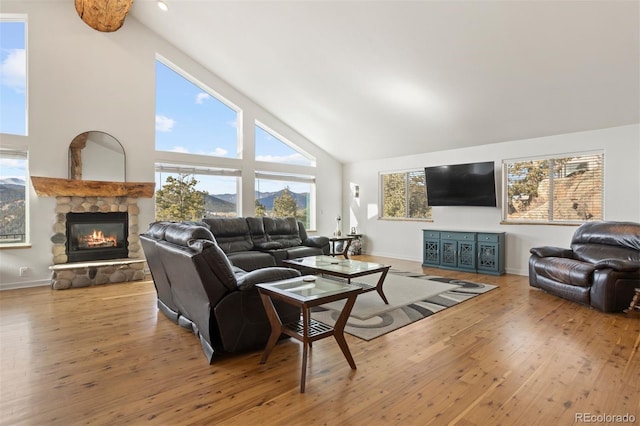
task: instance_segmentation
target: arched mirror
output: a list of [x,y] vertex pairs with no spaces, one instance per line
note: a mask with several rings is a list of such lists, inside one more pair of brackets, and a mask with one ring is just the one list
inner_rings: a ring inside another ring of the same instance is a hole
[[104,132],[98,131],[89,131],[80,134],[74,138],[69,147],[69,177],[73,180],[88,180],[122,182],[126,182],[125,169],[125,153],[123,148],[119,141],[112,136]]

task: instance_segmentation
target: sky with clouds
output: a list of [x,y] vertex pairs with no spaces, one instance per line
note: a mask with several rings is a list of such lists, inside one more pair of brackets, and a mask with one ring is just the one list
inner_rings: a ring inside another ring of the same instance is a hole
[[[156,61],[156,149],[162,151],[197,154],[231,158],[238,158],[238,112],[195,85],[159,61]],[[256,160],[291,164],[310,165],[314,163],[256,124],[255,130]],[[204,189],[213,194],[235,192],[235,179],[223,179],[212,176],[198,176]],[[260,191],[267,192],[282,189],[283,183],[272,184],[262,179],[257,185]],[[309,184],[301,184],[290,182],[285,184],[293,191],[309,192]]]
[[[0,100],[0,133],[4,133],[22,135],[26,135],[26,62],[25,39],[25,25],[21,22],[1,22],[0,27]],[[3,157],[0,161],[0,178],[16,177],[25,178],[27,162],[23,159]]]
[[26,68],[25,37],[25,24],[21,22],[1,22],[0,27],[0,97],[2,101],[0,105],[0,133],[26,135]]

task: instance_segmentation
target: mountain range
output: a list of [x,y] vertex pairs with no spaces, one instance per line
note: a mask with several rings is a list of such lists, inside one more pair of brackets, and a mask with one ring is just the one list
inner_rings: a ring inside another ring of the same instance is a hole
[[[0,200],[2,211],[6,219],[11,216],[14,219],[9,222],[14,222],[10,226],[5,219],[5,232],[10,228],[13,233],[15,229],[24,229],[24,223],[20,224],[14,223],[24,219],[25,180],[20,178],[10,177],[5,178],[0,178]],[[205,194],[205,211],[209,212],[226,213],[236,212],[237,198],[237,194]],[[263,205],[267,211],[273,210],[274,201],[283,194],[284,190],[274,192],[255,192],[256,199]],[[290,191],[296,202],[299,209],[306,209],[308,205],[309,193],[297,193]],[[0,234],[3,227],[0,222]],[[22,210],[22,214],[17,213]]]
[[[212,212],[235,212],[237,203],[237,194],[230,194],[205,194],[205,211]],[[255,194],[256,199],[260,204],[264,205],[267,211],[273,209],[274,201],[283,194],[284,190],[282,190],[275,192],[262,192],[256,191]],[[307,209],[309,194],[307,193],[297,193],[290,191],[296,202],[299,209]]]

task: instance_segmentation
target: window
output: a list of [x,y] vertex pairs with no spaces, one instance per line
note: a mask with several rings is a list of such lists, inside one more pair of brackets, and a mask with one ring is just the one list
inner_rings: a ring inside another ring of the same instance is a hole
[[296,164],[316,167],[315,161],[283,141],[282,139],[273,135],[273,132],[266,130],[260,125],[256,124],[255,129],[255,144],[256,160],[261,161],[288,164]]
[[204,217],[236,217],[238,210],[238,191],[240,170],[232,170],[199,168],[162,164],[156,164],[156,186],[157,190],[155,196],[156,220],[182,221],[187,220],[200,220]]
[[307,229],[312,228],[312,220],[311,213],[315,190],[315,179],[310,176],[280,175],[264,173],[256,173],[255,216],[283,217],[294,216],[303,223]]
[[[295,217],[303,223],[307,229],[312,229],[315,225],[315,219],[313,214],[315,202],[315,159],[302,152],[293,145],[261,124],[255,123],[255,149],[257,162],[274,163],[278,165],[261,165],[270,171],[256,171],[255,188],[255,208],[254,212],[255,216],[286,217],[291,216]],[[300,169],[307,169],[310,174],[301,174]]]
[[506,189],[503,215],[506,221],[520,222],[561,223],[581,223],[587,221],[603,219],[603,203],[604,191],[603,172],[604,154],[600,152],[575,154],[559,157],[503,161],[504,181]]
[[427,206],[426,195],[426,187],[424,170],[418,170],[414,171],[389,173],[381,173],[381,192],[382,218],[425,219],[431,219],[431,208]]
[[210,92],[193,83],[163,63],[156,60],[156,151],[164,151],[222,157],[237,158],[239,153],[237,128],[238,122],[238,112],[210,94]]
[[27,71],[26,60],[26,21],[24,17],[5,14],[0,16],[0,118],[0,133],[10,134],[23,136],[27,135],[27,99],[26,92],[27,80],[26,75]]
[[[204,217],[231,217],[243,215],[270,216],[274,217],[295,216],[311,231],[315,226],[315,188],[316,160],[261,123],[254,120],[255,136],[247,140],[238,129],[242,128],[243,112],[229,103],[211,95],[214,91],[184,73],[160,57],[156,62],[156,220],[199,220]],[[255,158],[242,158],[242,150],[255,153]]]
[[5,148],[0,148],[0,212],[0,246],[28,243],[28,184],[27,152],[23,150],[16,150]]

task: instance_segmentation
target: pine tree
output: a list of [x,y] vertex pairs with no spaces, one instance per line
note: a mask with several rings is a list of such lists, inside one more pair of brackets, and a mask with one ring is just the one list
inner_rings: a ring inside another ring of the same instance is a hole
[[280,196],[274,199],[273,209],[273,213],[275,217],[296,217],[298,208],[297,203],[290,190],[287,186],[282,192]]
[[255,216],[258,217],[262,217],[266,216],[266,208],[257,198],[255,201]]
[[198,182],[191,174],[180,174],[176,177],[168,176],[164,185],[156,193],[156,220],[180,221],[191,220],[199,220],[203,217],[204,211],[204,193],[195,189]]

